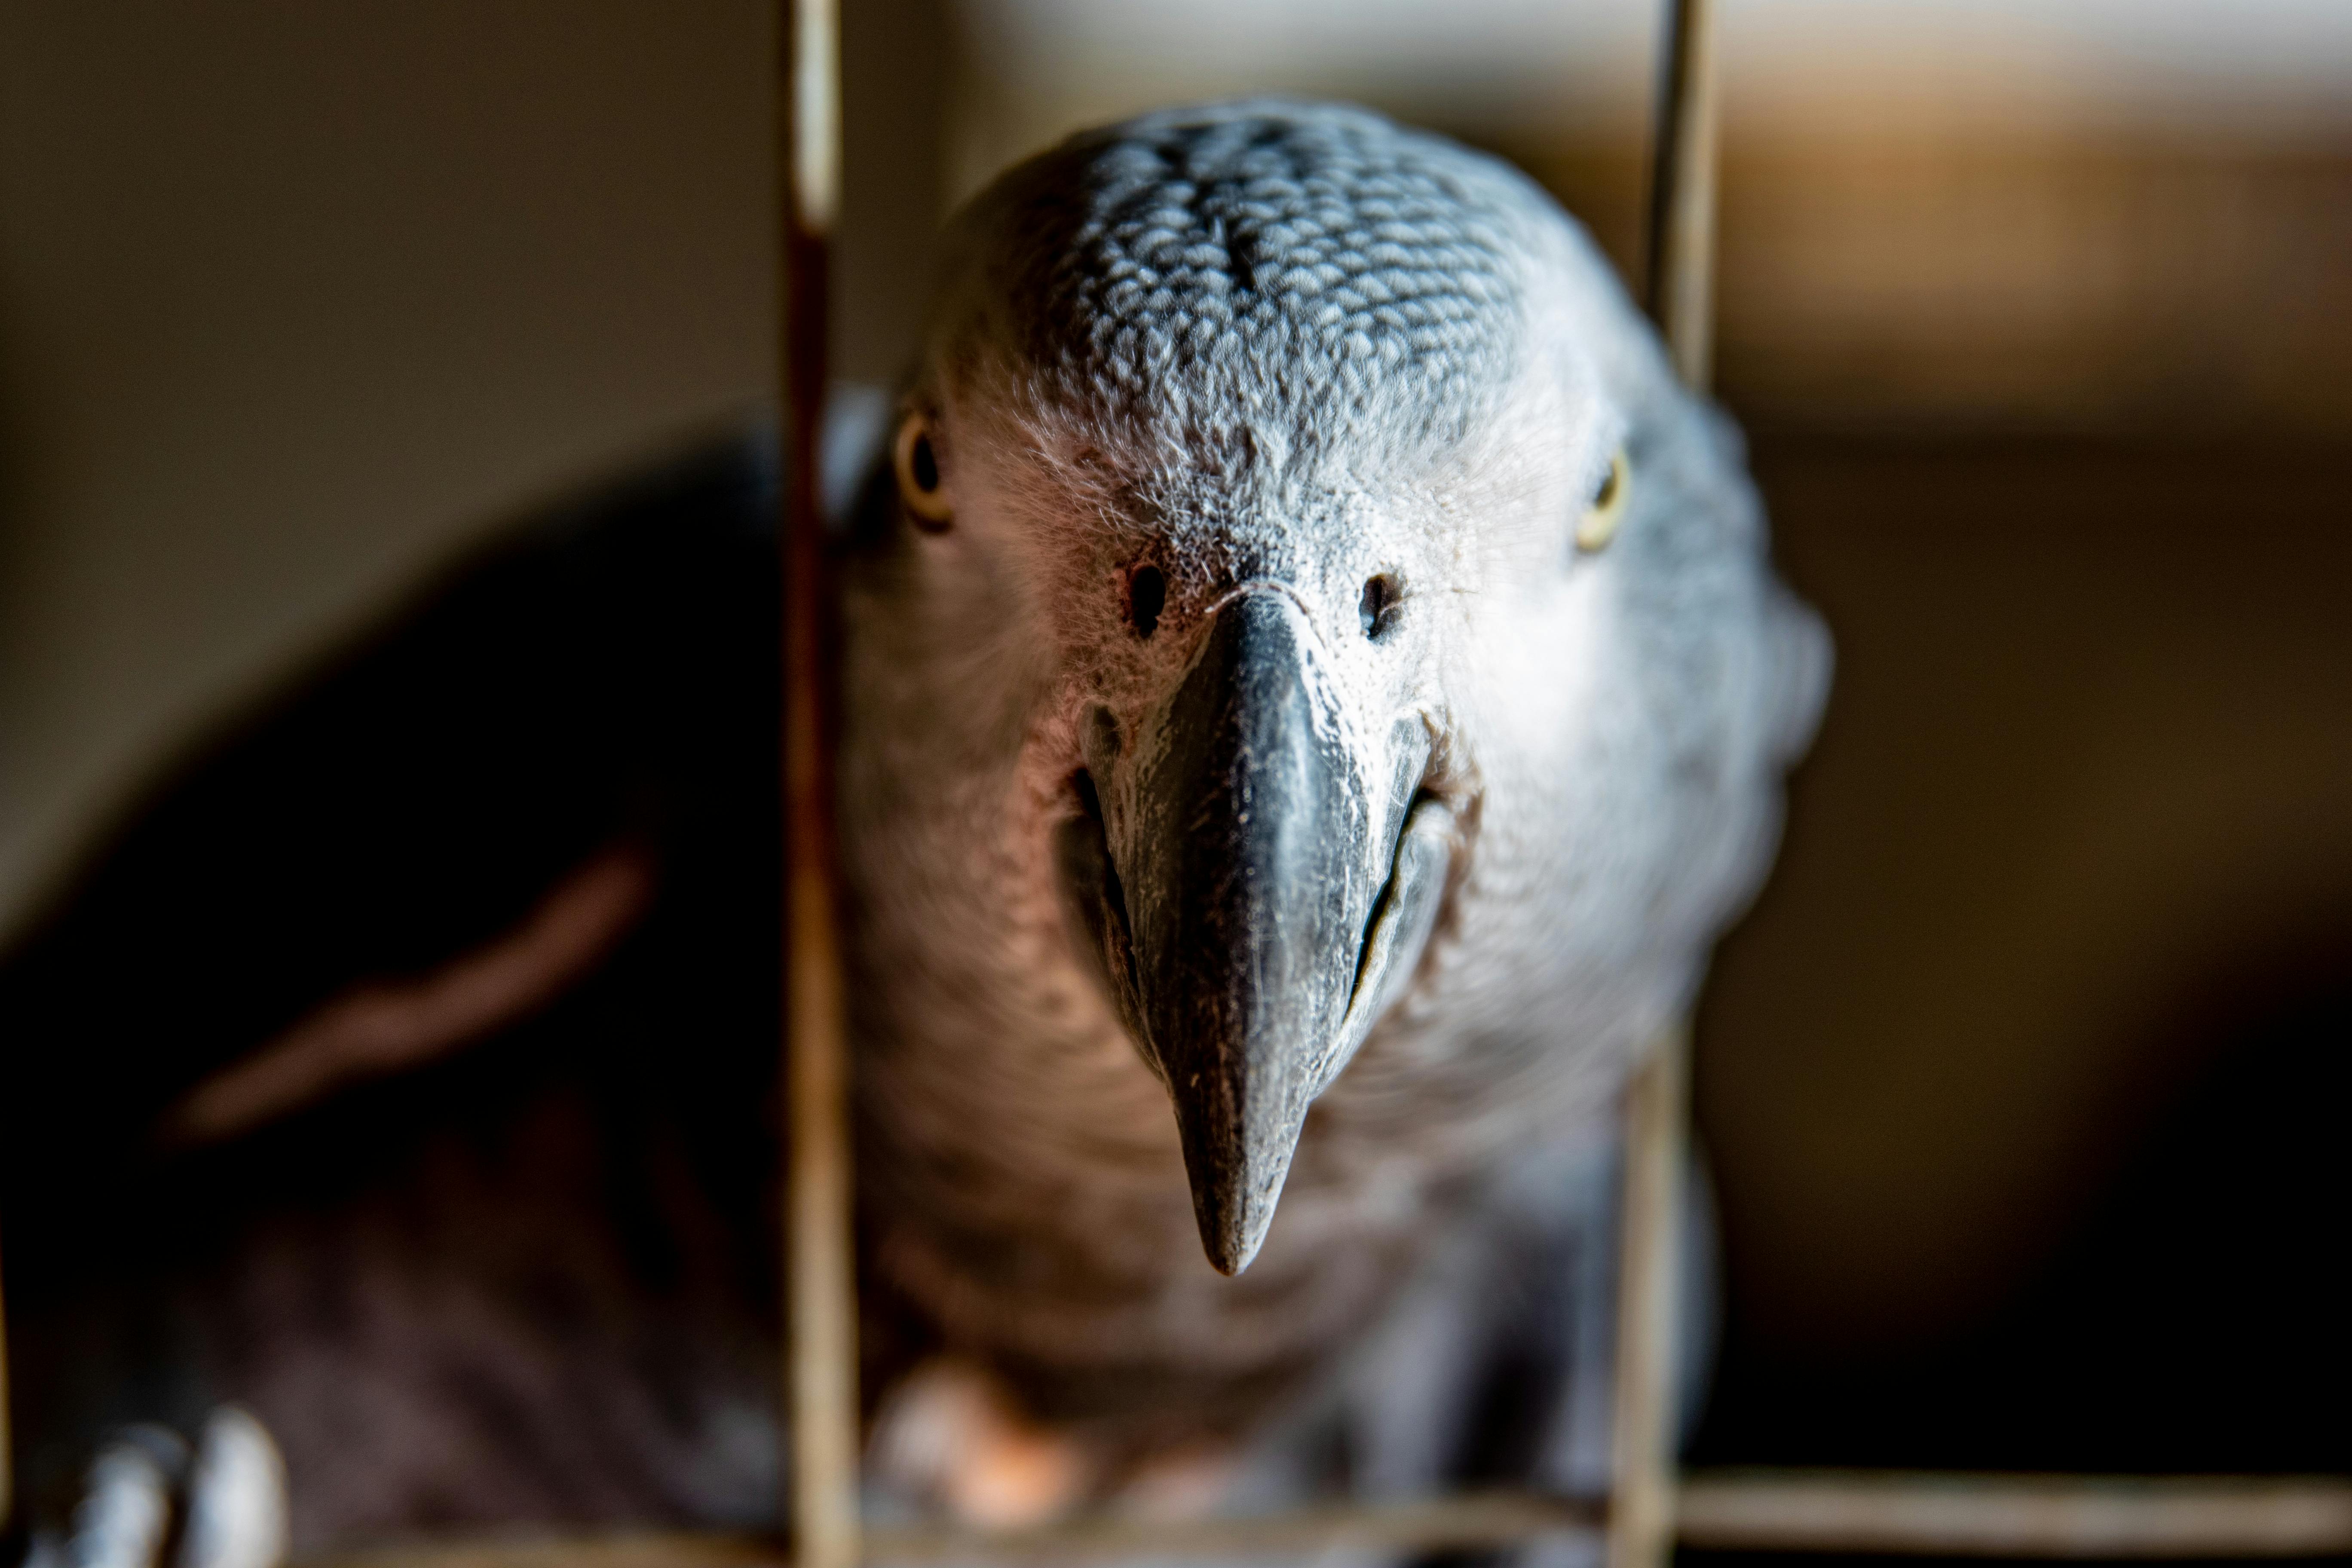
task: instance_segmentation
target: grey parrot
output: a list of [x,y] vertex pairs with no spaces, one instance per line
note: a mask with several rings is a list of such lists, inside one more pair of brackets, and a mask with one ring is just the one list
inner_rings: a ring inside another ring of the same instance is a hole
[[[1764,520],[1732,425],[1675,381],[1658,342],[1586,236],[1534,184],[1497,161],[1352,108],[1252,102],[1171,111],[1080,135],[1005,174],[956,220],[923,352],[842,537],[840,775],[874,1504],[1019,1523],[1095,1502],[1243,1506],[1324,1489],[1386,1494],[1486,1479],[1591,1482],[1604,1354],[1611,1101],[1646,1044],[1689,1009],[1712,942],[1757,889],[1776,843],[1782,775],[1810,740],[1829,681],[1827,634],[1771,573]],[[341,1241],[269,1252],[275,1297],[207,1265],[214,1355],[203,1396],[242,1399],[285,1448],[297,1542],[540,1512],[741,1524],[773,1508],[772,1348],[760,1349],[773,1280],[667,1264],[727,1304],[648,1355],[583,1372],[593,1334],[539,1288],[457,1294],[469,1324],[427,1330],[373,1302],[329,1325],[283,1307],[286,1279],[341,1267],[383,1280],[450,1265],[414,1238],[397,1268]],[[629,1216],[681,1256],[770,1246],[760,1211],[688,1203],[665,1175]],[[557,1430],[623,1505],[551,1503],[509,1447]],[[350,1405],[320,1394],[321,1368],[365,1366]],[[769,1093],[747,1076],[728,1113],[757,1122]],[[509,1250],[575,1232],[501,1223]],[[492,1420],[449,1365],[499,1384]],[[497,1364],[400,1336],[506,1348]],[[614,1297],[644,1270],[582,1264]],[[684,1171],[719,1137],[688,1117]]]
[[956,226],[950,274],[897,442],[905,520],[850,566],[841,805],[855,921],[862,1168],[877,1226],[876,1264],[961,1346],[1076,1382],[1150,1372],[1191,1394],[1318,1356],[1362,1330],[1451,1225],[1450,1207],[1535,1148],[1593,1123],[1643,1046],[1689,1005],[1711,940],[1753,892],[1775,843],[1781,773],[1808,740],[1827,683],[1827,638],[1769,572],[1762,519],[1729,426],[1675,384],[1654,339],[1584,236],[1535,185],[1497,162],[1354,110],[1248,105],[1166,113],[1077,138],[1005,175]]

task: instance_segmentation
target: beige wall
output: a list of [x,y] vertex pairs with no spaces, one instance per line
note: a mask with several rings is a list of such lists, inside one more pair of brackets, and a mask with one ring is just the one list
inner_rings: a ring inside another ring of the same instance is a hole
[[760,0],[651,5],[429,0],[320,5],[15,2],[0,11],[0,420],[5,463],[0,585],[0,907],[10,907],[163,750],[352,622],[499,510],[762,395],[772,379],[768,20]]

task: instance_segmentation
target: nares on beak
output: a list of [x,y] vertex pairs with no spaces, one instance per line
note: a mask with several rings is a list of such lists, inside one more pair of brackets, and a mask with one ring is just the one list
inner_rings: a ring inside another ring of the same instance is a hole
[[1126,741],[1106,714],[1086,725],[1078,812],[1058,830],[1058,869],[1082,946],[1096,958],[1118,1014],[1172,1099],[1202,1240],[1211,1264],[1230,1276],[1245,1267],[1263,1245],[1311,1101],[1337,1077],[1411,974],[1433,924],[1449,863],[1453,820],[1444,805],[1421,792],[1432,749],[1427,723],[1415,712],[1390,718],[1350,711],[1330,673],[1330,656],[1296,597],[1278,584],[1249,584],[1215,610],[1180,679]]

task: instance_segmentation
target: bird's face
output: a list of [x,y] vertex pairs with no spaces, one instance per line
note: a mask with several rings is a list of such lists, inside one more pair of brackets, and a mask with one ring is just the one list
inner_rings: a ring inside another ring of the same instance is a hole
[[[920,722],[956,732],[924,752],[970,756],[992,772],[1017,747],[1009,856],[958,886],[984,904],[1016,879],[1025,934],[1058,889],[1064,939],[1173,1102],[1201,1234],[1212,1263],[1237,1272],[1263,1241],[1308,1110],[1463,921],[1480,843],[1555,846],[1578,813],[1524,809],[1539,793],[1557,806],[1593,723],[1584,703],[1613,603],[1591,556],[1617,504],[1593,505],[1624,431],[1601,388],[1623,381],[1624,310],[1549,199],[1493,161],[1345,108],[1250,104],[1178,110],[1081,136],[1006,174],[958,218],[924,361],[896,447],[908,532],[890,607],[903,655],[874,677],[929,692]],[[972,924],[987,910],[929,910]]]
[[1618,430],[1573,353],[1527,361],[1467,435],[1285,465],[1278,470],[1180,438],[1122,443],[1035,414],[988,376],[941,388],[906,416],[896,444],[899,486],[941,624],[992,627],[992,660],[1033,692],[1022,774],[1056,782],[1055,822],[1039,845],[1066,903],[1069,941],[1173,1102],[1204,1248],[1221,1271],[1244,1268],[1263,1241],[1307,1110],[1407,987],[1473,847],[1464,822],[1477,811],[1487,706],[1467,697],[1500,672],[1553,662],[1582,617],[1572,579],[1623,496],[1610,467]]

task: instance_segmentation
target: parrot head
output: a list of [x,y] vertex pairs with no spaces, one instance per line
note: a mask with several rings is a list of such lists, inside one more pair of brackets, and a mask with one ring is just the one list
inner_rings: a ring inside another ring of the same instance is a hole
[[991,665],[992,690],[1021,690],[1016,740],[1054,803],[1042,841],[1073,948],[1172,1103],[1202,1244],[1218,1270],[1238,1273],[1261,1247],[1308,1110],[1412,981],[1462,872],[1479,798],[1481,704],[1496,669],[1546,682],[1522,728],[1573,689],[1578,614],[1560,599],[1623,503],[1622,426],[1551,275],[1573,234],[1546,197],[1493,161],[1349,109],[1249,104],[1173,113],[1077,138],[1004,175],[955,226],[949,280],[896,436],[896,474],[929,615],[949,628],[936,657]]

